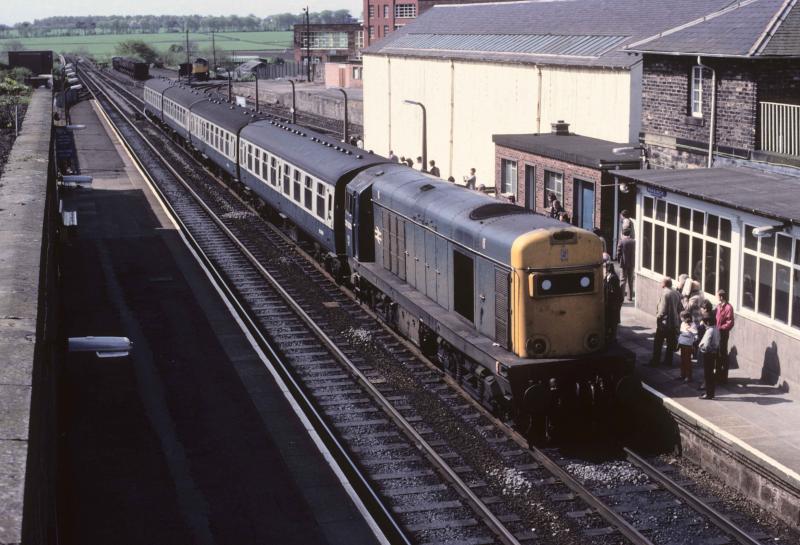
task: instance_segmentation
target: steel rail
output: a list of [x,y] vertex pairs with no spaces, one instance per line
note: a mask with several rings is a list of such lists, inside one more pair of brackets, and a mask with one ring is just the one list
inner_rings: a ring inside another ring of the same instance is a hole
[[683,501],[696,511],[710,520],[717,527],[742,545],[759,545],[760,541],[753,538],[724,515],[703,501],[691,492],[660,471],[646,460],[625,446],[624,451],[629,461],[643,471],[652,479]]
[[[412,545],[405,533],[360,469],[307,395],[269,341],[263,334],[243,302],[235,294],[235,290],[228,284],[223,273],[214,266],[212,259],[208,256],[183,220],[150,175],[146,166],[140,161],[129,142],[107,117],[117,136],[133,157],[142,172],[150,178],[149,185],[158,193],[160,200],[168,210],[173,219],[180,227],[182,233],[190,243],[194,252],[200,257],[204,265],[213,275],[218,285],[223,288],[229,301],[235,308],[239,317],[247,326],[248,332],[255,338],[270,360],[311,422],[315,429],[322,437],[329,449],[333,445],[332,453],[340,467],[344,460],[346,467],[342,467],[343,472],[357,478],[358,482],[352,484],[356,490],[366,491],[373,503],[381,509],[380,515],[392,531],[392,542]],[[233,236],[229,231],[158,151],[134,125],[130,124],[131,128],[136,132],[170,172],[189,192],[195,200],[228,237]],[[106,93],[107,98],[122,117],[128,120]],[[242,250],[241,244],[233,237],[232,242]],[[248,260],[253,261],[252,255],[245,250]],[[100,86],[93,82],[101,92]],[[90,88],[90,92],[96,98],[95,94]]]
[[346,367],[354,377],[370,394],[389,416],[459,491],[476,513],[482,517],[503,542],[509,545],[520,545],[519,541],[491,511],[469,487],[454,470],[397,410],[304,310],[301,306],[277,281],[202,200],[201,198],[169,164],[166,160],[146,139],[137,128],[132,126],[135,131],[140,135],[173,174],[184,186],[196,201],[216,224],[230,239],[307,326],[311,329],[338,361]]

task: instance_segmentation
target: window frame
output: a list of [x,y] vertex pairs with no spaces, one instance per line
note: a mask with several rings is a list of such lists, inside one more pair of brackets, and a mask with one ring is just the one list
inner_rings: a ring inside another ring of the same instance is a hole
[[689,106],[691,116],[695,118],[703,118],[703,67],[699,65],[693,65],[690,77],[690,83]]
[[505,158],[501,157],[500,172],[500,190],[501,194],[508,194],[516,196],[517,194],[518,176],[518,163],[515,159]]
[[[564,197],[565,176],[563,171],[558,171],[550,169],[544,168],[543,171],[543,207],[548,210],[550,206],[549,197],[549,193],[554,192],[558,200],[564,208]],[[560,188],[554,191],[548,187],[548,175],[557,176],[561,178],[556,181],[560,183]]]

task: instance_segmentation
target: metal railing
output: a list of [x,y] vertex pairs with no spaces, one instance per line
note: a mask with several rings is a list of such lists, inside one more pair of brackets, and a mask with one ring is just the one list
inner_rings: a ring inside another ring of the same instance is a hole
[[787,155],[800,156],[800,105],[795,105],[771,102],[760,102],[761,135],[761,150]]

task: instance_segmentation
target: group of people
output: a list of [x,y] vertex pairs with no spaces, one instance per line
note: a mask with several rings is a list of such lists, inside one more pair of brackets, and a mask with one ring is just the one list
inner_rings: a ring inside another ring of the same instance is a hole
[[550,206],[549,213],[550,217],[568,223],[570,222],[570,217],[558,199],[555,193],[549,191],[548,197],[548,201]]
[[[701,399],[713,399],[715,395],[715,385],[727,383],[729,366],[728,355],[728,342],[730,333],[734,325],[734,313],[724,289],[717,292],[718,306],[714,308],[709,300],[705,298],[699,282],[684,274],[679,277],[677,289],[673,289],[673,282],[671,278],[665,278],[662,282],[656,315],[656,328],[651,365],[655,366],[661,364],[671,366],[674,351],[680,349],[681,362],[679,379],[688,383],[692,381],[692,358],[696,357],[698,364],[702,366],[705,380],[698,387],[706,392],[701,395]],[[666,343],[666,350],[662,357],[662,349]]]
[[[423,158],[419,155],[416,159],[416,168],[421,171],[436,177],[441,177],[440,168],[436,165],[435,160],[429,160],[427,166],[423,162]],[[476,168],[471,168],[468,175],[463,176],[464,185],[469,189],[483,191],[485,192],[485,187],[483,185],[476,187]],[[399,157],[395,155],[393,150],[390,150],[388,157],[389,160],[397,163],[404,164],[411,168],[415,168],[415,162],[411,157],[407,158],[403,156]],[[448,181],[455,184],[455,178],[451,175],[447,180]]]

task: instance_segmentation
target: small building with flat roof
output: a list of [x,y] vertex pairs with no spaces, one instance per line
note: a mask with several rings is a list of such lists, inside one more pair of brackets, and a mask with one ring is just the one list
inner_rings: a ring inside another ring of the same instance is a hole
[[636,145],[614,142],[570,133],[568,123],[554,123],[552,133],[536,134],[495,134],[492,138],[495,145],[495,193],[507,198],[513,196],[516,204],[546,215],[550,208],[548,194],[552,192],[559,199],[573,224],[588,230],[599,229],[612,248],[617,235],[614,219],[622,209],[634,210],[635,194],[616,191],[614,172],[621,169],[638,169],[643,165]]
[[741,368],[752,378],[774,384],[783,383],[800,385],[800,267],[800,176],[772,173],[744,167],[731,168],[619,171],[619,180],[636,186],[636,307],[654,315],[662,278],[687,274],[700,283],[706,297],[716,305],[718,290],[725,290],[737,316],[729,344],[731,368]]

